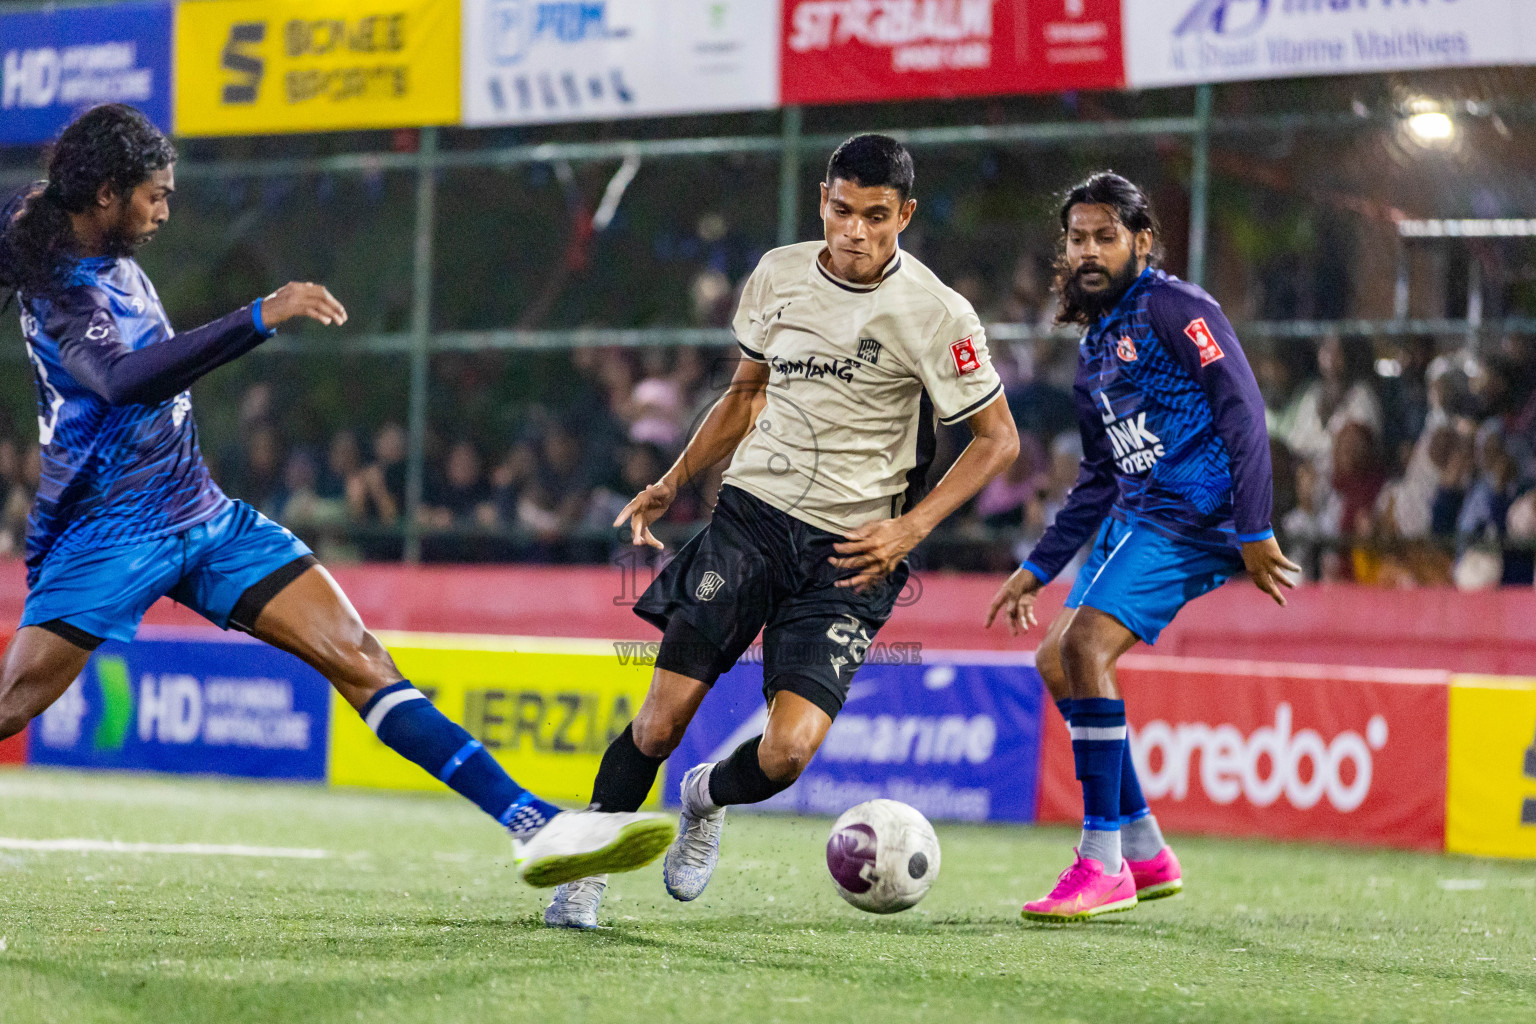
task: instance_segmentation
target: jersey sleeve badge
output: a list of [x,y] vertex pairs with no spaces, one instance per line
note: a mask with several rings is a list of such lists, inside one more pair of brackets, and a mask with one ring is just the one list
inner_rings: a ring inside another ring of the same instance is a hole
[[1197,346],[1200,356],[1200,365],[1204,367],[1224,357],[1224,353],[1203,317],[1194,320],[1185,327],[1184,332]]
[[956,369],[957,375],[962,376],[980,369],[981,365],[975,350],[972,338],[969,336],[952,344],[950,350]]
[[1117,354],[1120,359],[1125,362],[1135,362],[1138,358],[1138,354],[1133,339],[1128,335],[1123,335],[1120,339],[1117,345]]

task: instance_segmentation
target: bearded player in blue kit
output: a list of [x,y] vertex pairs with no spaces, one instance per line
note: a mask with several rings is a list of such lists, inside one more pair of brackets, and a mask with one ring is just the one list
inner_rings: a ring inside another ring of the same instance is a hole
[[1152,645],[1183,605],[1243,571],[1281,606],[1295,566],[1282,552],[1270,527],[1273,481],[1262,397],[1236,335],[1217,303],[1203,290],[1156,269],[1157,227],[1146,197],[1135,184],[1107,171],[1071,189],[1061,209],[1060,322],[1084,326],[1074,393],[1084,451],[1079,477],[1062,510],[1024,563],[998,590],[987,614],[988,627],[1001,611],[1014,636],[1035,625],[1034,603],[1040,589],[1067,566],[1089,536],[1098,535],[1060,615],[1050,626],[1036,654],[1037,667],[1070,728],[1076,771],[1084,792],[1084,825],[1076,856],[1049,896],[1024,905],[1025,918],[1079,921],[1181,891],[1182,871],[1143,798],[1128,744],[1125,710],[1116,682],[1115,662],[1139,640]]
[[283,323],[306,318],[328,325],[346,323],[346,309],[321,285],[293,282],[205,326],[179,334],[172,330],[153,287],[131,255],[168,220],[176,156],[173,146],[142,114],[124,105],[105,105],[85,113],[63,131],[50,160],[48,181],[25,190],[0,210],[0,287],[20,294],[22,329],[36,381],[43,470],[27,534],[28,594],[20,626],[0,662],[0,739],[13,735],[65,693],[103,640],[130,641],[143,615],[158,598],[168,595],[226,629],[239,629],[301,658],[328,679],[384,743],[489,813],[513,837],[522,880],[545,887],[599,872],[633,870],[660,856],[676,834],[672,821],[655,814],[564,811],[517,785],[479,743],[408,682],[303,541],[216,487],[200,455],[188,388],[203,375],[260,345]]

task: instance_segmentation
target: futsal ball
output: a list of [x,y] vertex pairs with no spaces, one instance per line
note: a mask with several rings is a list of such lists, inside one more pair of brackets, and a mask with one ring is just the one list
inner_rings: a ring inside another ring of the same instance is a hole
[[911,908],[925,896],[940,871],[940,849],[933,827],[919,811],[904,803],[887,799],[876,799],[857,805],[836,819],[826,849],[827,865],[839,895],[854,907],[871,913],[890,914]]

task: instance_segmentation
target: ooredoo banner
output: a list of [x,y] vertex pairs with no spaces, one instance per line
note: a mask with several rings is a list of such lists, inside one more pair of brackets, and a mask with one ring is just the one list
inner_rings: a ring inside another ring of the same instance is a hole
[[585,120],[763,108],[778,104],[778,0],[585,0],[576,3],[535,0],[463,0],[463,123],[474,126]]
[[[1330,841],[1438,850],[1444,848],[1449,675],[1432,671],[1349,669],[1130,656],[1121,659],[1118,677],[1126,698],[1132,750],[1145,794],[1163,826],[1169,830]],[[1066,728],[1052,711],[1045,731],[1040,810],[1041,820],[1080,821],[1082,804]]]
[[1526,0],[1439,0],[1334,2],[1321,0],[1123,0],[1127,82],[1137,88],[1232,80],[1391,71],[1405,69],[1530,63],[1536,59],[1536,8]]
[[139,639],[129,644],[110,642],[99,648],[66,693],[29,726],[29,763],[119,770],[130,769],[321,781],[325,778],[327,736],[329,731],[330,687],[320,676],[288,654],[252,641],[161,639]]
[[168,3],[130,3],[0,15],[0,145],[50,141],[75,115],[92,106],[110,102],[128,103],[140,109],[163,130],[171,130],[171,57],[172,5]]
[[782,99],[784,103],[834,103],[1114,88],[1124,85],[1120,0],[783,0]]
[[209,0],[178,4],[176,20],[176,112],[178,133],[189,135],[239,135],[448,124],[459,121],[459,6],[454,0]]
[[[871,650],[821,748],[797,782],[762,807],[813,814],[836,815],[865,800],[883,798],[905,801],[932,819],[1027,822],[1035,818],[1042,688],[1029,656],[926,652],[918,659],[916,645],[878,645]],[[666,801],[677,804],[676,782],[695,764],[723,759],[742,742],[762,733],[767,720],[761,665],[743,662],[718,680],[667,765]]]

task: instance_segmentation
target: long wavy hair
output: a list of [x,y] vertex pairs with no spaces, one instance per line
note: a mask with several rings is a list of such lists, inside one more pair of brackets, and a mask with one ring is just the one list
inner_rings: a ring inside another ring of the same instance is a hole
[[0,215],[0,289],[38,296],[54,293],[61,289],[80,253],[69,215],[88,210],[105,184],[116,194],[126,196],[157,172],[175,162],[177,154],[173,145],[141,112],[123,104],[106,104],[87,111],[65,129],[51,150],[47,180],[28,187],[6,204]]
[[1073,299],[1073,290],[1067,287],[1073,275],[1066,262],[1066,234],[1071,210],[1080,203],[1108,206],[1119,220],[1133,235],[1147,229],[1153,233],[1153,247],[1148,259],[1148,266],[1157,266],[1162,258],[1161,229],[1148,199],[1139,187],[1123,176],[1112,171],[1101,171],[1092,175],[1068,191],[1060,208],[1061,233],[1055,262],[1053,287],[1059,298],[1056,322],[1060,324],[1090,325],[1097,316]]

